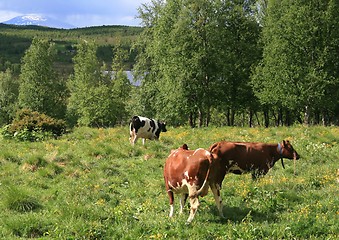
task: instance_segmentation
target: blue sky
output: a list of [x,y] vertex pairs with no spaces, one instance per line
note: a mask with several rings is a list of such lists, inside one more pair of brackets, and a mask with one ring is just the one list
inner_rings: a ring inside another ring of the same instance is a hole
[[62,21],[78,27],[98,26],[107,25],[121,25],[136,26],[140,25],[140,19],[135,18],[138,14],[137,9],[143,3],[148,3],[152,0],[0,0],[0,22],[6,21],[17,16],[28,14],[42,14]]

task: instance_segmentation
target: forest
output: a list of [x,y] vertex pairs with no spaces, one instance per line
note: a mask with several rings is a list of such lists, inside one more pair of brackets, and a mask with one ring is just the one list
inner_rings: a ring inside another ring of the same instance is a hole
[[[10,124],[21,109],[29,109],[66,122],[68,126],[110,127],[127,124],[132,115],[142,115],[163,120],[172,126],[204,127],[209,126],[289,126],[294,124],[319,125],[338,125],[339,109],[339,27],[339,3],[335,0],[288,0],[284,1],[270,0],[175,0],[171,1],[154,0],[139,7],[139,17],[142,21],[142,27],[107,26],[65,30],[36,27],[0,26],[0,125]],[[133,70],[135,80],[142,82],[139,86],[128,80],[125,70]]]

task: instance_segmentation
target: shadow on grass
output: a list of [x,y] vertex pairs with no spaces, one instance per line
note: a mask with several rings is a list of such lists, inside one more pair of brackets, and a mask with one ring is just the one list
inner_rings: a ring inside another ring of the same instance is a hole
[[275,212],[260,212],[260,211],[245,207],[232,207],[224,206],[223,208],[224,218],[219,217],[219,213],[218,212],[215,206],[211,206],[210,211],[212,215],[218,216],[214,218],[215,222],[220,223],[227,223],[231,222],[238,223],[245,221],[262,222],[275,222],[277,219]]

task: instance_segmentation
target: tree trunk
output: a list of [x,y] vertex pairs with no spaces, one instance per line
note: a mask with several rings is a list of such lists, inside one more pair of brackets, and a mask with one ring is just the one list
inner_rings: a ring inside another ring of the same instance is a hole
[[193,114],[194,113],[190,112],[189,117],[189,124],[191,128],[194,128],[195,126],[193,118]]
[[287,110],[285,112],[285,124],[286,126],[290,126],[291,124],[291,119],[290,112],[291,111]]
[[230,120],[231,122],[230,117],[230,108],[227,108],[226,117],[227,122],[227,126],[231,126]]
[[283,112],[282,108],[279,108],[278,113],[278,124],[276,125],[281,126],[279,125],[283,126],[284,125],[283,122]]
[[198,113],[198,125],[200,129],[203,125],[203,114],[201,110],[199,108]]
[[254,115],[256,118],[258,126],[262,126],[261,125],[257,112],[255,110]]
[[304,118],[304,123],[305,125],[309,125],[310,121],[310,111],[309,106],[306,105],[305,107]]
[[264,124],[267,129],[269,126],[269,111],[270,110],[266,109],[264,111]]
[[329,121],[328,118],[329,120],[328,114],[326,110],[323,110],[322,113],[322,125],[324,126],[328,126],[329,125]]
[[209,115],[211,115],[210,110],[210,108],[208,108],[207,111],[205,122],[206,127],[210,126],[209,125],[210,120],[211,116]]
[[230,124],[232,124],[229,126],[234,126],[235,112],[232,108],[231,110],[231,116],[230,120],[231,120]]
[[253,111],[251,110],[249,110],[249,123],[248,121],[249,127],[253,127]]

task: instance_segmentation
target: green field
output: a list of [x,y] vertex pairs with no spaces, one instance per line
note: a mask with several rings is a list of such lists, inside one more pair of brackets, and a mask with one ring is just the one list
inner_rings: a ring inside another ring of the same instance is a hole
[[[147,142],[143,147],[140,140],[133,148],[129,143],[128,127],[104,129],[79,128],[57,140],[33,143],[0,139],[0,239],[24,239],[28,238],[51,239],[251,239],[339,239],[339,184],[337,175],[339,150],[339,127],[311,127],[297,126],[288,128],[238,128],[232,127],[192,129],[188,128],[169,128],[167,133],[162,133],[159,142]],[[188,205],[183,215],[178,215],[179,202],[177,198],[174,219],[168,219],[169,205],[162,174],[165,160],[171,149],[176,148],[186,142],[192,150],[199,147],[208,148],[212,143],[222,140],[257,141],[275,143],[288,138],[301,156],[294,166],[294,161],[285,160],[285,170],[279,161],[264,178],[253,182],[250,175],[226,175],[221,193],[223,199],[225,220],[219,217],[211,192],[200,200],[201,204],[191,225],[186,226],[185,222],[188,216]]]

